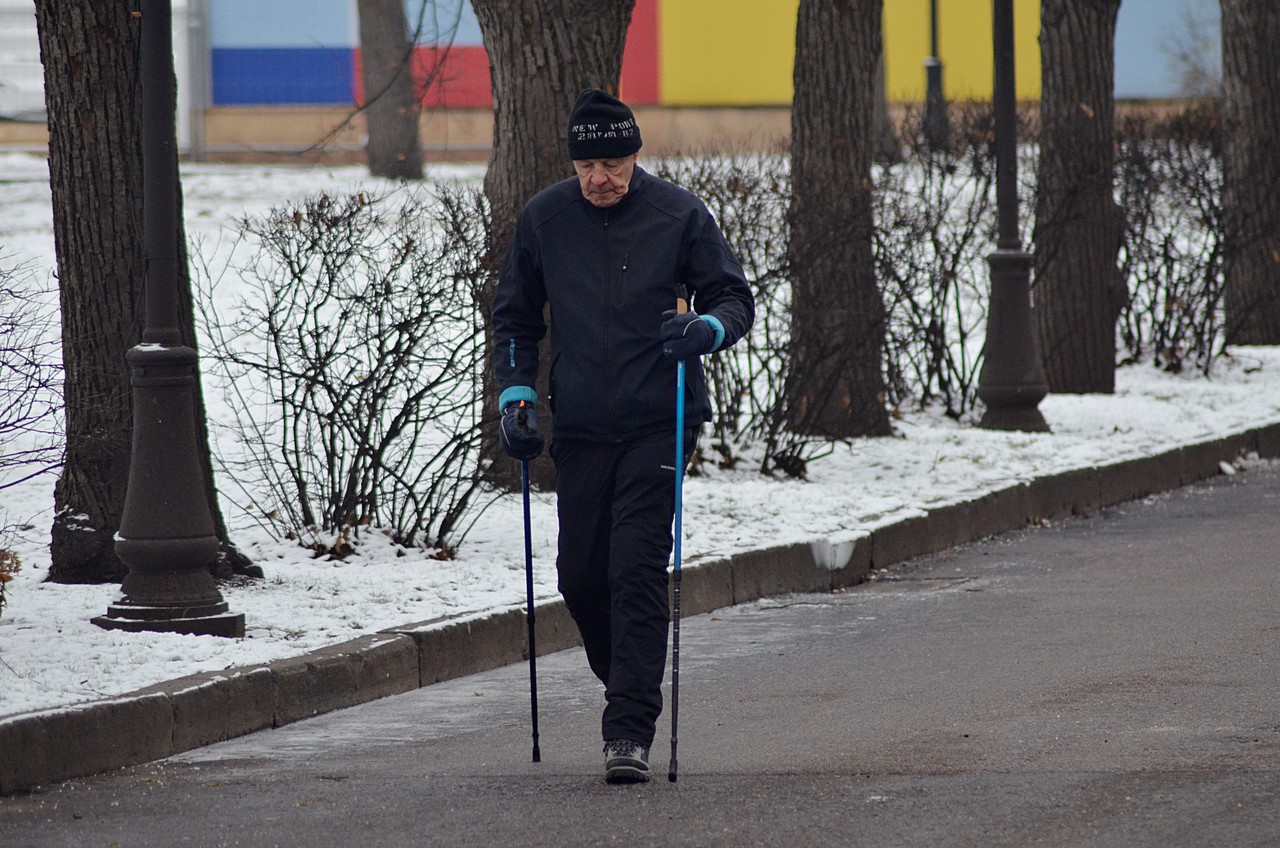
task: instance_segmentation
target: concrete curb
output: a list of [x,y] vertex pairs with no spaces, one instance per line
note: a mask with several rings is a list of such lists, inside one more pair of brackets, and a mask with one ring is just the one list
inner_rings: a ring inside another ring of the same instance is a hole
[[[224,740],[519,661],[526,657],[526,624],[523,608],[479,616],[425,621],[391,629],[278,662],[224,672],[195,674],[110,699],[0,719],[0,795],[154,760]],[[1096,513],[1101,508],[1203,480],[1221,473],[1221,464],[1253,452],[1263,457],[1280,457],[1280,423],[1209,441],[1178,447],[1158,455],[1018,482],[972,499],[915,510],[868,530],[855,530],[829,539],[751,551],[687,567],[682,573],[681,606],[685,616],[788,593],[831,591],[860,583],[875,569],[1046,520]],[[538,654],[557,652],[579,644],[577,631],[561,600],[536,607]]]

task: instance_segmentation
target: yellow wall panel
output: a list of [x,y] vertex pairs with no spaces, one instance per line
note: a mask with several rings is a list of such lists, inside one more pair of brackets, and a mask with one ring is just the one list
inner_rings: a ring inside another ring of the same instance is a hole
[[[889,0],[884,6],[882,17],[885,51],[886,90],[890,101],[922,101],[925,89],[924,74],[924,60],[929,54],[929,0]],[[939,35],[940,48],[950,42]],[[944,9],[939,9],[940,26],[944,19]],[[946,7],[946,0],[939,0],[939,6]],[[944,75],[944,84],[951,81]]]
[[663,105],[762,105],[789,104],[792,98],[795,25],[799,0],[661,0],[659,10],[660,80]]
[[[783,105],[791,103],[796,14],[800,0],[659,0],[659,75],[662,104],[672,106],[721,105]],[[993,73],[992,0],[938,0],[939,48],[946,96],[951,101],[991,100]],[[884,0],[883,16],[887,94],[891,101],[921,103],[925,92],[924,59],[929,55],[929,0]],[[1019,99],[1037,99],[1040,91],[1039,0],[1014,0],[1016,80]]]
[[[993,67],[992,0],[937,0],[939,33],[938,48],[943,67],[944,93],[949,100],[988,100],[992,97]],[[886,87],[890,101],[923,102],[925,90],[924,61],[929,54],[929,0],[885,0],[883,13],[886,57]],[[1039,0],[1014,0],[1015,46],[1015,72],[1019,99],[1037,99],[1040,91]]]
[[1018,98],[1026,100],[1039,100],[1041,87],[1041,60],[1039,44],[1040,22],[1040,0],[1014,0],[1015,26],[1015,61]]

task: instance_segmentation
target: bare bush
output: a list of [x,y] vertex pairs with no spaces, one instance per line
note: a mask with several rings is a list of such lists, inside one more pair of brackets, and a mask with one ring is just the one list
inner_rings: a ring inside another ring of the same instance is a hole
[[10,267],[0,264],[0,491],[60,468],[62,455],[61,412],[62,404],[60,356],[55,312],[48,291],[35,290],[32,276],[23,267]]
[[320,552],[346,555],[365,528],[380,530],[402,546],[423,545],[451,557],[477,512],[483,326],[476,298],[482,281],[488,211],[480,191],[444,187],[434,197],[406,186],[383,197],[318,195],[241,222],[241,236],[253,255],[235,270],[251,290],[239,297],[230,317],[221,320],[212,307],[213,284],[205,287],[203,315],[245,454],[222,461],[258,519]]
[[995,160],[992,144],[994,124],[989,107],[953,107],[951,144],[941,150],[926,142],[918,113],[910,113],[899,136],[910,141],[900,162],[880,173],[876,194],[876,227],[874,235],[876,266],[889,317],[886,358],[890,402],[896,405],[942,403],[946,414],[956,419],[973,410],[980,367],[989,277],[985,257],[993,248]]
[[17,555],[5,547],[6,542],[4,529],[0,529],[0,614],[2,614],[7,603],[7,584],[13,580],[21,569],[21,564]]
[[1117,191],[1127,222],[1121,254],[1123,278],[1129,282],[1129,297],[1120,317],[1120,336],[1131,362],[1150,358],[1156,366],[1175,373],[1192,368],[1209,375],[1214,360],[1224,352],[1223,265],[1224,255],[1220,124],[1214,104],[1206,104],[1158,121],[1137,116],[1122,121],[1117,131]]
[[714,461],[723,467],[735,467],[748,444],[762,445],[761,473],[801,474],[805,461],[830,448],[827,440],[794,435],[787,430],[784,388],[790,362],[788,350],[791,319],[787,213],[790,194],[789,160],[783,156],[734,154],[719,156],[696,156],[664,158],[650,164],[655,174],[697,194],[706,203],[743,267],[756,303],[756,321],[746,337],[727,352],[703,359],[708,385],[717,413],[709,442]]
[[[955,418],[974,408],[988,280],[985,256],[992,248],[994,236],[994,184],[993,121],[988,107],[956,109],[955,142],[945,151],[931,150],[909,116],[900,137],[914,140],[896,163],[877,172],[873,245],[889,323],[885,359],[892,405],[942,403]],[[721,465],[733,466],[749,444],[759,449],[761,472],[803,477],[807,463],[833,449],[833,441],[789,432],[784,387],[791,364],[788,352],[791,320],[787,212],[790,184],[787,158],[732,155],[669,158],[651,165],[655,173],[693,191],[706,201],[742,264],[757,301],[757,322],[745,339],[729,351],[706,359],[708,379],[718,413],[709,445]]]
[[[989,105],[952,106],[950,145],[941,150],[925,143],[918,112],[908,114],[898,136],[908,141],[901,159],[876,171],[874,244],[876,269],[887,313],[885,362],[888,403],[896,407],[941,405],[946,414],[959,420],[975,411],[991,279],[987,258],[996,244],[994,121]],[[1131,293],[1120,319],[1118,336],[1129,361],[1149,359],[1174,372],[1192,366],[1206,373],[1223,350],[1221,169],[1217,119],[1210,105],[1161,121],[1126,120],[1118,129],[1116,192],[1128,221],[1120,266]],[[654,172],[703,196],[742,262],[757,300],[757,324],[739,346],[706,361],[718,415],[710,443],[722,464],[733,465],[748,445],[762,449],[761,471],[803,475],[806,462],[831,448],[832,442],[788,433],[782,388],[791,365],[787,352],[791,315],[785,208],[789,185],[786,157],[692,156],[659,161]],[[1026,209],[1034,203],[1037,147],[1032,113],[1019,112],[1019,204]],[[1022,243],[1031,245],[1031,216],[1022,215]]]
[[[23,266],[8,265],[0,259],[0,492],[61,467],[62,448],[61,415],[61,369],[51,292],[35,289],[32,274]],[[0,509],[0,614],[7,604],[7,585],[21,569],[21,561],[12,548],[20,532],[31,526],[10,524],[6,512]]]

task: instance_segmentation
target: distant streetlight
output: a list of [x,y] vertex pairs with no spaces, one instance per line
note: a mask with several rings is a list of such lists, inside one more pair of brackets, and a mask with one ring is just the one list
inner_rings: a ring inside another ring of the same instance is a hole
[[943,66],[939,57],[938,36],[937,0],[930,0],[930,56],[925,60],[926,78],[926,97],[923,124],[925,139],[932,150],[946,150],[949,146],[949,123],[942,81]]
[[170,0],[141,0],[140,71],[142,93],[145,326],[141,342],[126,353],[131,369],[133,436],[128,485],[115,551],[128,567],[120,599],[92,622],[107,629],[214,635],[236,637],[244,635],[244,615],[230,613],[208,569],[220,549],[198,459],[194,410],[197,351],[183,343],[178,324],[176,107]]
[[1022,250],[1018,228],[1018,215],[1016,138],[1017,124],[1012,0],[994,0],[993,29],[994,53],[994,93],[998,231],[997,250],[988,256],[991,278],[984,361],[976,394],[987,406],[979,426],[999,430],[1046,431],[1050,429],[1037,405],[1049,391],[1034,332],[1030,293],[1032,255]]

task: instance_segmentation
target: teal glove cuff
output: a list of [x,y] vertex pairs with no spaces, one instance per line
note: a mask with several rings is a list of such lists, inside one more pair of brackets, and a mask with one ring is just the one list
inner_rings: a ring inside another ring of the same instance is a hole
[[526,386],[511,386],[501,393],[499,401],[499,410],[501,411],[506,409],[508,405],[517,404],[522,401],[535,405],[537,401],[537,394],[533,388]]
[[725,336],[725,330],[720,320],[714,316],[709,314],[705,314],[700,317],[715,331],[715,340],[710,352],[718,350],[723,343]]

